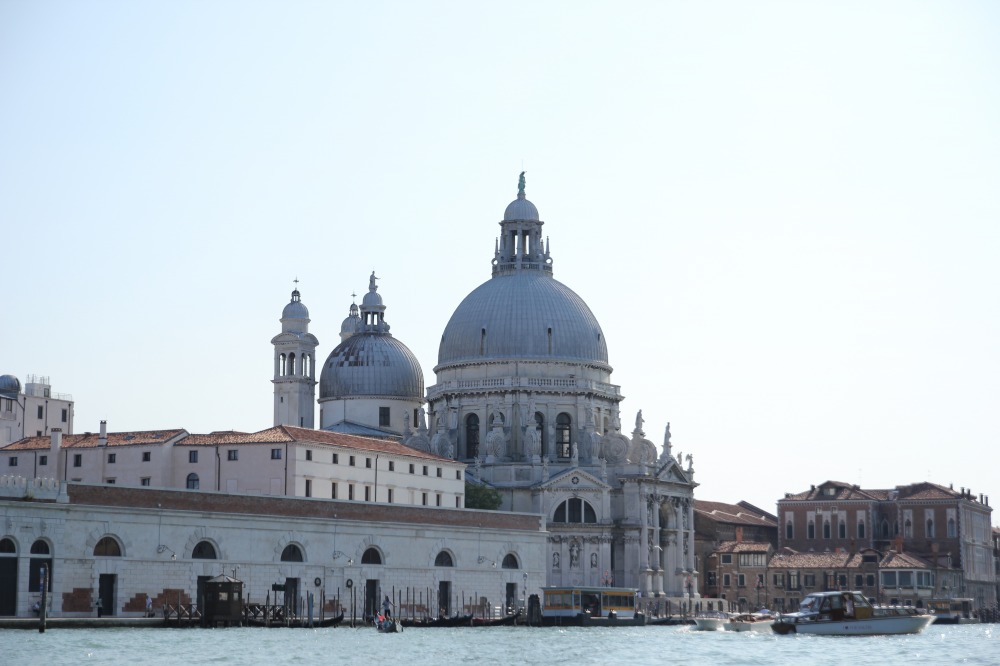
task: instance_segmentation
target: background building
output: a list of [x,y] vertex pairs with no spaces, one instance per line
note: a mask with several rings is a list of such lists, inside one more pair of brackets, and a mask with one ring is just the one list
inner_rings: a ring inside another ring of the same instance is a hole
[[23,388],[18,378],[12,375],[1,375],[0,380],[0,447],[28,436],[47,436],[55,427],[66,433],[72,433],[74,420],[73,399],[71,395],[52,392],[48,377],[29,375]]

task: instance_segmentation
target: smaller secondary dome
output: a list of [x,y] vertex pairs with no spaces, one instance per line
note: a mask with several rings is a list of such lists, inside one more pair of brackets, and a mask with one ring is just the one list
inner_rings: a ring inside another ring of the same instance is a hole
[[539,221],[539,215],[537,209],[532,202],[526,199],[525,192],[525,172],[521,171],[519,177],[517,198],[508,205],[505,211],[504,217],[504,221]]
[[282,319],[309,319],[309,313],[307,307],[301,302],[299,290],[292,291],[290,303],[285,306],[282,312]]
[[518,221],[522,220],[535,221],[539,221],[539,215],[537,209],[533,203],[525,198],[524,194],[520,193],[517,198],[508,205],[504,214],[504,221]]
[[357,304],[351,303],[349,316],[343,320],[341,328],[341,339],[343,340],[361,331],[363,322],[360,317]]
[[21,391],[21,384],[18,378],[13,375],[6,374],[1,376],[0,377],[0,395],[11,397],[18,395]]

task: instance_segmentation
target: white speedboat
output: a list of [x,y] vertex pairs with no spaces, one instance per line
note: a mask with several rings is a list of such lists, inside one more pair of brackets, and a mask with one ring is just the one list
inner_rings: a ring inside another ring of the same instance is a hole
[[730,614],[722,611],[705,611],[697,614],[694,618],[695,625],[694,629],[701,631],[723,631],[731,616]]
[[778,615],[770,628],[777,634],[855,635],[914,634],[922,631],[934,621],[934,616],[910,607],[873,607],[861,592],[830,591],[810,594],[803,599],[798,612]]
[[752,631],[770,631],[773,622],[775,618],[769,614],[757,613],[746,613],[732,616],[724,626],[727,631],[745,632]]

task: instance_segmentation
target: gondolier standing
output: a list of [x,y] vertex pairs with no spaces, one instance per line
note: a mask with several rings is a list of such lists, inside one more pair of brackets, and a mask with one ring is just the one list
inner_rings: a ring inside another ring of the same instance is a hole
[[383,616],[387,618],[391,617],[391,609],[394,605],[387,594],[386,594],[382,603],[382,612]]

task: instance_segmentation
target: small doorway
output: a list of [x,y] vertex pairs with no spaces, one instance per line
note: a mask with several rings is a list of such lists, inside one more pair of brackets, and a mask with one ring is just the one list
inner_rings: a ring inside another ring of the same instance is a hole
[[515,611],[517,607],[517,583],[506,583],[505,587],[506,593],[506,607],[505,605],[506,612],[511,613]]
[[440,581],[438,589],[438,594],[439,614],[443,617],[450,617],[452,613],[451,600],[451,581]]
[[197,576],[196,591],[194,602],[199,610],[204,610],[206,602],[206,596],[205,583],[213,577],[211,576]]
[[366,618],[374,617],[377,613],[379,609],[379,579],[367,579],[365,585],[364,614]]
[[300,579],[296,578],[285,578],[284,602],[285,608],[287,613],[297,617],[299,614],[299,591]]
[[17,557],[0,558],[0,616],[12,616],[16,614],[17,584]]
[[100,574],[99,581],[98,599],[100,604],[99,610],[99,614],[103,616],[116,616],[116,598],[117,574]]

